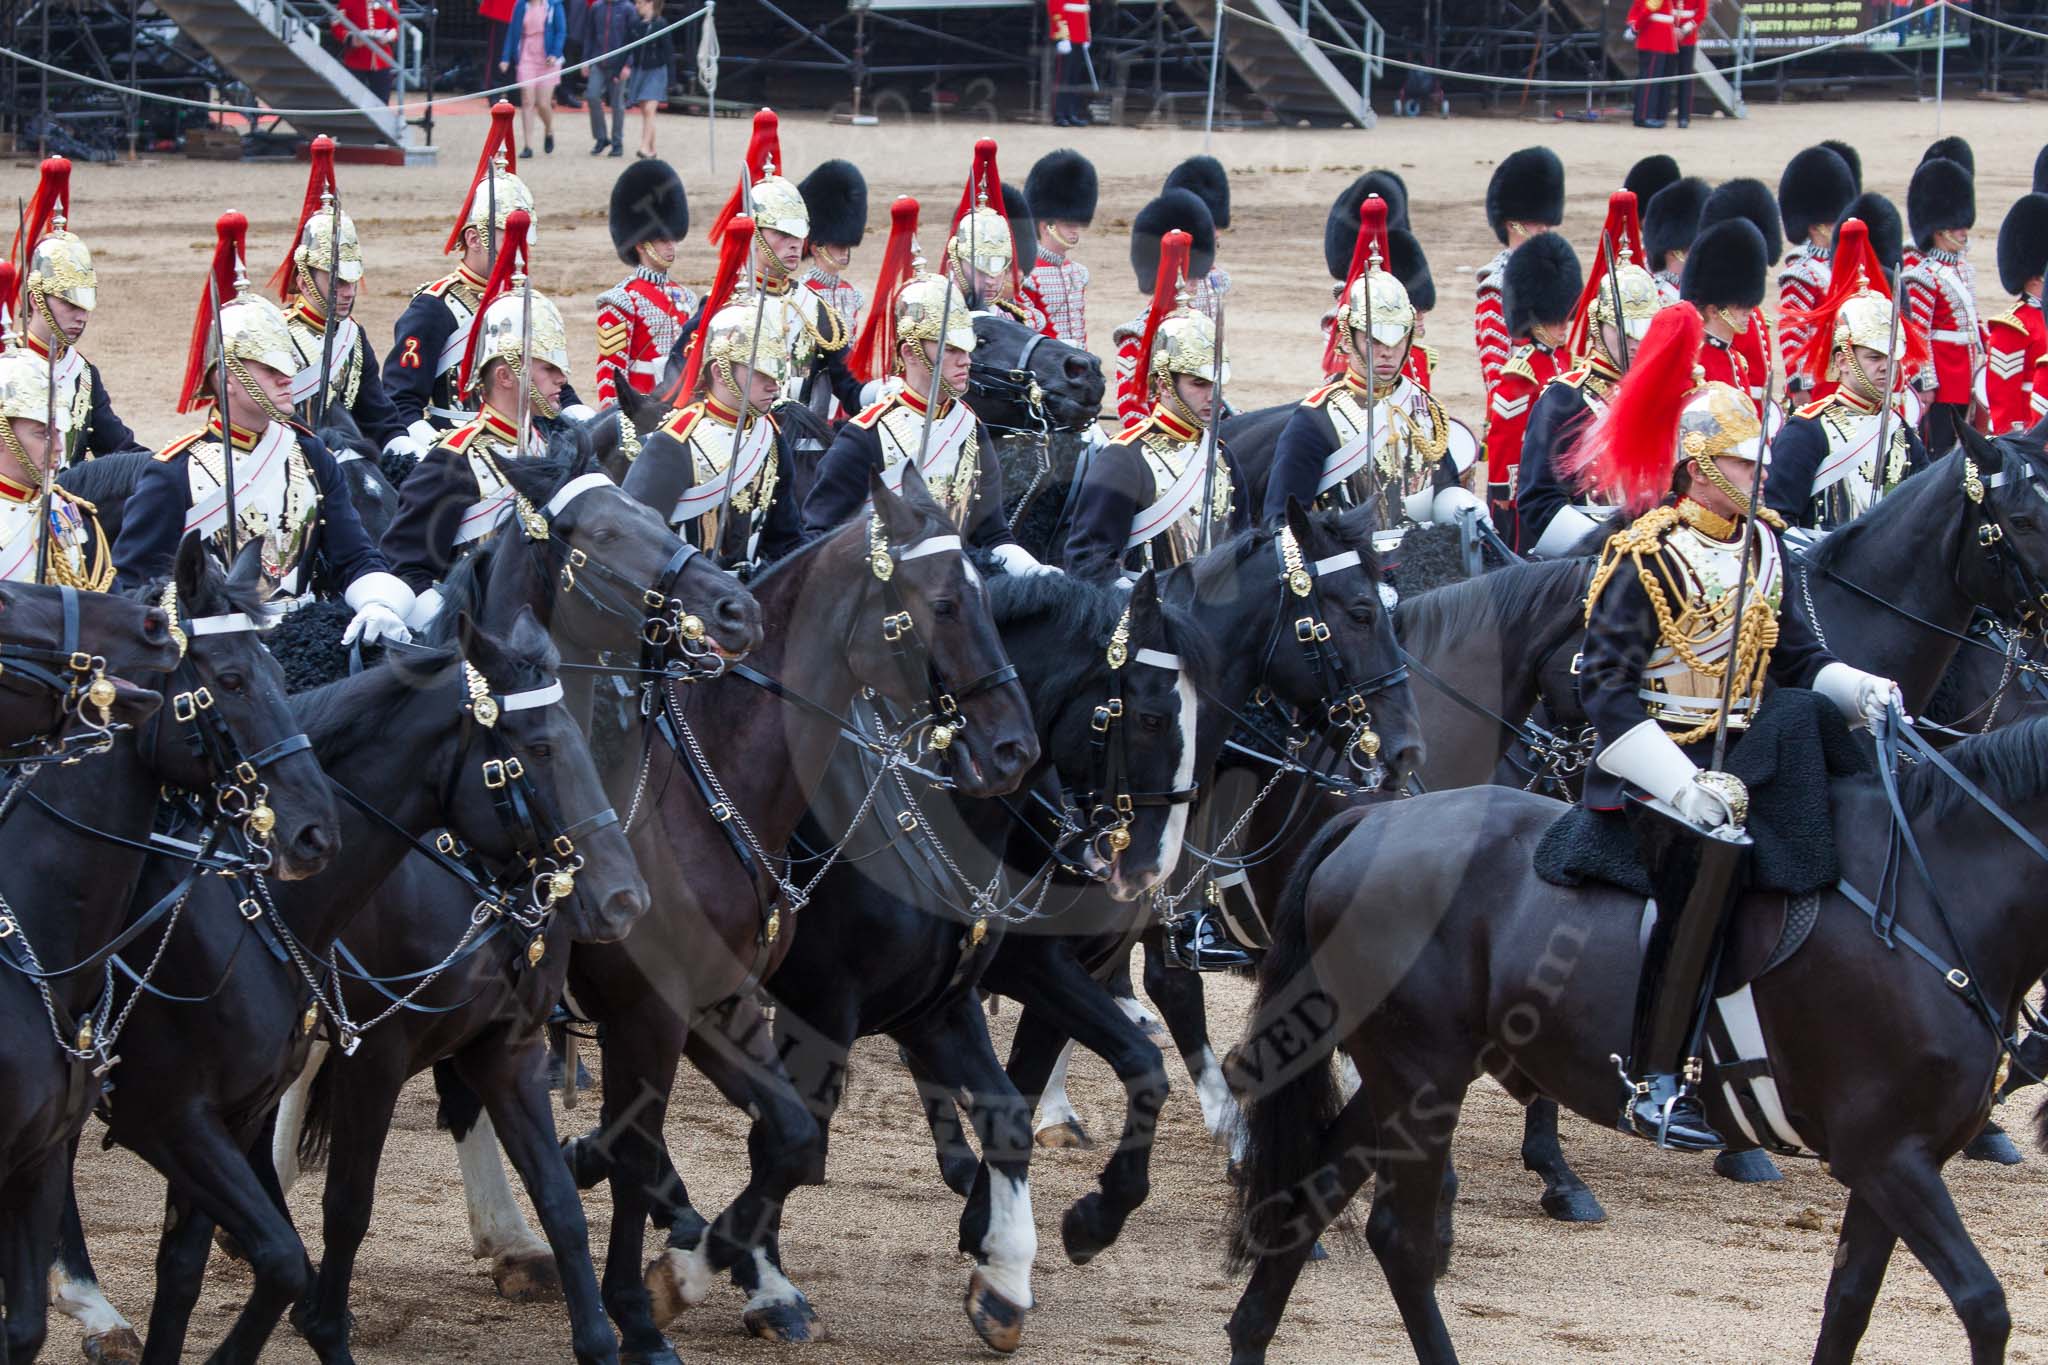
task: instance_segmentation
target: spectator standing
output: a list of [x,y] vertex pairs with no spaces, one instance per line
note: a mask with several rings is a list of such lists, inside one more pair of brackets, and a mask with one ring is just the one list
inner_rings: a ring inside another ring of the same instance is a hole
[[[592,0],[584,22],[585,60],[593,62],[588,68],[585,94],[594,141],[591,156],[607,152],[615,158],[623,155],[622,141],[627,89],[634,57],[628,46],[633,39],[637,17],[631,0]],[[605,122],[607,107],[610,113],[609,132]]]
[[333,35],[341,46],[343,63],[380,101],[388,103],[395,81],[394,45],[399,25],[397,13],[388,0],[341,0],[340,11],[343,17],[332,26]]
[[515,78],[521,83],[522,160],[533,157],[533,125],[537,110],[544,132],[544,150],[551,154],[555,148],[552,98],[563,62],[567,25],[565,0],[517,0],[501,57],[514,65]]
[[1637,85],[1633,120],[1635,126],[1655,129],[1664,127],[1671,96],[1669,77],[1677,61],[1677,0],[1633,0],[1627,16],[1624,36],[1635,43],[1639,59],[1638,79],[1646,83]]
[[[625,99],[626,104],[639,112],[640,120],[639,159],[654,159],[656,155],[655,117],[668,92],[674,55],[673,35],[664,33],[635,47]],[[663,28],[667,22],[663,14],[661,0],[635,0],[636,18],[632,35],[636,41]]]

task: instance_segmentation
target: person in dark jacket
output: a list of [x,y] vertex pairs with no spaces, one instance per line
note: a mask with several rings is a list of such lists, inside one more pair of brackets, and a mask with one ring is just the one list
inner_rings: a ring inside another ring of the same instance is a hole
[[[592,0],[583,19],[584,59],[593,63],[586,68],[585,96],[594,143],[591,155],[623,156],[623,128],[630,69],[636,59],[635,52],[622,50],[635,36],[636,15],[631,0]],[[609,133],[605,121],[607,107],[610,112]]]

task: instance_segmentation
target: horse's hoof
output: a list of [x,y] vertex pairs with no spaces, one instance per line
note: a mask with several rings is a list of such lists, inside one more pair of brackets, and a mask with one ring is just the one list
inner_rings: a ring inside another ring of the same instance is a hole
[[491,1273],[500,1297],[517,1302],[530,1302],[558,1300],[562,1297],[562,1287],[558,1268],[552,1254],[548,1252],[532,1252],[500,1257],[494,1262]]
[[715,1282],[702,1251],[691,1252],[669,1247],[652,1261],[644,1269],[643,1283],[650,1296],[652,1313],[657,1327],[664,1327],[707,1298]]
[[1713,1163],[1715,1173],[1725,1179],[1738,1183],[1768,1183],[1783,1180],[1782,1174],[1768,1156],[1757,1148],[1740,1151],[1723,1151],[1717,1154]]
[[1583,1185],[1546,1189],[1540,1200],[1541,1208],[1553,1220],[1570,1223],[1602,1223],[1606,1216],[1603,1208],[1591,1190]]
[[979,1168],[979,1163],[970,1157],[961,1157],[951,1160],[945,1160],[940,1163],[943,1183],[959,1197],[966,1198],[970,1196]]
[[2024,1160],[2022,1154],[2003,1129],[1995,1124],[1989,1124],[1964,1148],[1963,1155],[1966,1159],[1991,1162],[2002,1165],[2018,1165]]
[[213,1239],[216,1246],[233,1261],[246,1262],[247,1257],[234,1236],[223,1227],[217,1224],[214,1230]]
[[1069,1120],[1061,1123],[1050,1125],[1037,1131],[1034,1139],[1037,1146],[1050,1149],[1061,1149],[1087,1151],[1094,1149],[1095,1143],[1078,1120]]
[[681,1357],[665,1339],[659,1347],[648,1349],[622,1349],[619,1356],[621,1365],[682,1365]]
[[757,1338],[788,1344],[799,1344],[823,1341],[829,1337],[828,1330],[806,1300],[800,1296],[794,1301],[779,1300],[746,1310],[742,1320],[749,1332]]
[[1312,1246],[1308,1259],[1311,1263],[1330,1259],[1330,1254],[1319,1238]]
[[1061,1222],[1061,1230],[1063,1247],[1071,1263],[1077,1266],[1085,1266],[1114,1240],[1114,1235],[1104,1239],[1091,1225],[1089,1214],[1092,1200],[1099,1204],[1100,1194],[1090,1194],[1077,1201],[1064,1212]]
[[96,1365],[134,1365],[142,1359],[142,1343],[137,1334],[126,1326],[87,1336],[82,1343],[81,1348],[86,1360]]
[[984,1343],[992,1349],[1005,1354],[1013,1353],[1021,1343],[1022,1330],[1027,1310],[990,1288],[978,1268],[972,1275],[965,1296],[965,1308],[971,1324]]

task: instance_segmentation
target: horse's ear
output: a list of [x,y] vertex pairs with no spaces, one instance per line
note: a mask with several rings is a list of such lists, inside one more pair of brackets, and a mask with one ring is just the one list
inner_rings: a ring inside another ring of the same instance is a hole
[[1315,543],[1313,519],[1297,498],[1290,494],[1283,510],[1283,521],[1298,545],[1305,548]]
[[253,538],[243,544],[226,576],[230,590],[255,591],[261,587],[263,577],[262,540]]
[[1133,641],[1152,639],[1159,622],[1160,610],[1155,571],[1148,568],[1133,584],[1129,598],[1130,636]]
[[525,660],[552,674],[559,664],[559,655],[546,629],[541,624],[531,603],[520,606],[506,644],[506,651],[512,657]]
[[173,567],[173,580],[180,598],[187,603],[195,601],[206,576],[207,551],[198,531],[185,533],[179,544]]
[[1971,425],[1957,422],[1956,427],[1960,435],[1961,444],[1966,456],[1974,463],[1980,474],[1996,473],[2003,469],[2005,456],[2002,441],[1985,436]]

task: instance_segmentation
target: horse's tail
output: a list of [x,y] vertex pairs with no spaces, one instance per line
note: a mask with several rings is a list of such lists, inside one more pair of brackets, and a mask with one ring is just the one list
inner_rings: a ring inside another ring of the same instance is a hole
[[328,1047],[309,1085],[297,1147],[300,1168],[306,1172],[325,1165],[329,1151],[334,1115],[334,1089],[340,1054],[339,1047]]
[[[1257,1000],[1246,1036],[1226,1061],[1225,1070],[1244,1107],[1247,1143],[1236,1188],[1228,1260],[1234,1270],[1244,1270],[1268,1250],[1287,1245],[1299,1232],[1290,1228],[1295,1193],[1310,1179],[1323,1159],[1323,1139],[1341,1104],[1329,1061],[1340,1039],[1333,1029],[1312,1029],[1303,1016],[1321,1019],[1323,1013],[1300,1010],[1302,987],[1312,979],[1313,965],[1306,906],[1309,881],[1319,865],[1365,815],[1365,807],[1340,812],[1316,834],[1294,865],[1271,925],[1271,942],[1260,968]],[[1269,1029],[1277,1037],[1284,1027],[1294,1035],[1285,1049],[1260,1041]],[[1287,1068],[1283,1079],[1265,1079],[1277,1067]],[[1299,1050],[1305,1030],[1307,1049]]]

